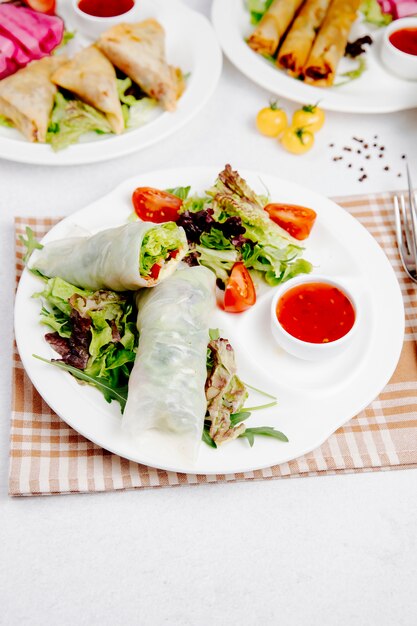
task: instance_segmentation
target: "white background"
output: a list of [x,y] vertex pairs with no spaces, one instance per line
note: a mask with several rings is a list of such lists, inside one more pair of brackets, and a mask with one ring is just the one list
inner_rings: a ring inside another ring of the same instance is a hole
[[[329,196],[382,191],[405,186],[405,179],[396,176],[403,165],[399,155],[407,153],[417,182],[417,110],[382,116],[358,116],[330,113],[312,152],[300,158],[286,154],[275,141],[261,138],[253,128],[256,111],[268,102],[269,94],[246,80],[226,60],[218,89],[204,110],[184,129],[154,147],[125,158],[96,165],[58,169],[19,165],[0,160],[1,261],[0,266],[1,373],[0,466],[0,624],[7,626],[91,625],[210,625],[214,624],[265,625],[415,625],[417,612],[417,506],[417,471],[409,470],[326,477],[99,494],[17,499],[7,497],[8,449],[11,384],[12,307],[14,282],[14,215],[66,215],[105,194],[125,178],[147,170],[184,165],[213,165],[221,169],[227,161],[237,168],[257,169],[295,181]],[[384,145],[389,172],[382,171],[382,159],[367,162],[368,180],[357,182],[359,162],[347,170],[347,160],[332,162],[329,142],[340,148],[352,144],[352,135],[371,139],[375,134]],[[187,4],[209,15],[210,0],[187,0]],[[289,112],[296,106],[283,101]]]

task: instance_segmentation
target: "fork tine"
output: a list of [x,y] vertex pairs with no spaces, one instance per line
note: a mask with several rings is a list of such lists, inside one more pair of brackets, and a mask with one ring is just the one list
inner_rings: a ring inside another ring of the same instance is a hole
[[402,225],[400,213],[400,209],[398,200],[398,196],[394,196],[394,209],[395,227],[397,243],[400,252],[401,258],[402,256],[403,240]]
[[415,266],[417,269],[417,219],[416,210],[413,187],[411,179],[411,176],[408,161],[406,165],[408,185],[408,190],[409,208],[411,219],[412,239],[413,245],[410,251],[414,257]]
[[404,196],[401,193],[400,200],[401,222],[405,237],[404,242],[407,254],[413,258],[414,264],[417,264],[417,256],[416,241],[414,235],[414,223],[412,218],[409,218]]

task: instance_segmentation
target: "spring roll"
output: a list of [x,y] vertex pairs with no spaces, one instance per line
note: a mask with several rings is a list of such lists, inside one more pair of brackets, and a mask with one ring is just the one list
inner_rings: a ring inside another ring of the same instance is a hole
[[300,75],[311,50],[318,31],[324,19],[331,0],[306,0],[299,13],[292,25],[279,51],[277,59],[277,64],[282,67],[287,69],[291,75],[297,76]]
[[303,71],[305,82],[316,86],[323,87],[330,86],[334,81],[338,64],[340,60],[343,56],[351,27],[357,16],[360,0],[333,0],[326,15],[316,39]]
[[146,222],[134,222],[116,228],[104,230],[92,236],[68,238],[47,243],[41,250],[36,250],[31,258],[29,267],[50,278],[58,276],[68,282],[83,288],[93,290],[108,289],[116,291],[136,290],[143,287],[152,287],[172,274],[188,250],[187,239],[184,230],[173,222],[158,224]]
[[261,54],[274,55],[283,36],[292,21],[303,1],[304,0],[274,0],[269,8],[263,16],[257,27],[248,40],[249,46],[255,51]]
[[203,266],[181,268],[170,278],[151,290],[141,290],[136,297],[138,311],[137,326],[140,335],[139,346],[134,366],[129,379],[128,396],[121,427],[131,435],[138,436],[151,429],[176,434],[176,444],[188,458],[195,458],[201,440],[207,406],[205,387],[207,375],[206,362],[209,337],[209,320],[215,305],[215,275]]

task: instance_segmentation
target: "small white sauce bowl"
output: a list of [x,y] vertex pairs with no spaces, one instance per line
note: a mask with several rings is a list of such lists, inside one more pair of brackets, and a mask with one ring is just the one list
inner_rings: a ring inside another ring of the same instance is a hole
[[76,30],[85,36],[94,39],[98,38],[102,33],[119,23],[125,22],[129,22],[134,15],[137,9],[136,3],[141,0],[135,0],[135,2],[131,9],[119,15],[111,17],[97,17],[84,12],[78,6],[79,0],[71,0],[72,4],[74,26]]
[[397,48],[390,42],[389,37],[394,32],[406,28],[417,28],[417,17],[400,18],[394,21],[385,29],[381,44],[381,59],[387,69],[401,78],[408,80],[417,80],[417,55],[413,55],[402,51]]
[[[271,303],[271,328],[273,336],[280,347],[290,354],[301,359],[306,360],[313,361],[325,359],[339,355],[348,347],[357,330],[359,322],[359,314],[357,300],[351,290],[340,281],[321,275],[301,275],[284,283],[278,287]],[[347,334],[337,340],[325,343],[312,343],[301,340],[288,333],[279,322],[276,312],[278,302],[285,293],[294,287],[305,284],[314,284],[317,283],[323,283],[335,287],[344,293],[350,301],[355,311],[355,320],[353,325]]]

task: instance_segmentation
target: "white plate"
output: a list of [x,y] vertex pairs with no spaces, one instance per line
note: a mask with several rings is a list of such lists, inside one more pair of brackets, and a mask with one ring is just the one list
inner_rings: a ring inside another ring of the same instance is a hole
[[[376,29],[369,25],[360,24],[361,18],[353,25],[349,40],[352,41],[365,34],[370,34],[375,41],[366,54],[368,69],[360,78],[340,87],[322,88],[313,87],[291,77],[250,49],[245,40],[255,28],[250,23],[249,13],[246,9],[246,0],[213,0],[212,11],[212,22],[223,50],[232,63],[251,80],[273,93],[301,103],[313,103],[319,101],[323,109],[353,113],[385,113],[417,107],[417,82],[402,80],[389,73],[380,62],[380,46],[384,28]],[[339,65],[339,74],[353,67],[357,63],[343,58]]]
[[[376,242],[356,220],[332,201],[295,184],[259,173],[241,171],[251,186],[261,194],[267,186],[273,200],[311,206],[319,215],[307,244],[305,257],[312,261],[318,274],[325,274],[341,280],[356,293],[362,312],[362,322],[349,348],[339,357],[321,363],[303,362],[283,352],[274,343],[269,327],[269,308],[274,289],[267,289],[252,309],[238,316],[217,310],[210,325],[220,328],[236,349],[239,374],[245,382],[278,396],[279,406],[253,413],[248,423],[253,426],[270,425],[282,430],[289,437],[289,444],[259,437],[251,449],[245,439],[234,441],[215,451],[202,443],[196,465],[182,459],[175,447],[158,437],[138,446],[121,431],[119,409],[117,403],[107,404],[96,389],[80,385],[68,374],[33,358],[33,353],[50,359],[56,356],[43,338],[45,330],[39,323],[40,303],[30,296],[40,288],[39,280],[25,270],[18,288],[15,307],[15,332],[20,355],[24,366],[33,383],[50,407],[77,431],[100,446],[129,459],[152,466],[175,471],[211,474],[247,471],[288,461],[317,447],[340,426],[369,404],[387,383],[395,368],[401,351],[404,329],[404,312],[399,286],[388,260]],[[126,220],[131,211],[131,192],[137,186],[172,187],[191,184],[193,191],[202,192],[213,184],[219,171],[212,168],[186,168],[149,173],[126,181],[107,196],[64,219],[49,232],[45,241],[66,237],[77,227],[94,231],[118,225]],[[265,401],[255,395],[249,401],[248,406]]]
[[[177,0],[141,0],[137,3],[136,12],[130,17],[130,21],[139,21],[153,16],[165,27],[167,58],[169,63],[181,68],[184,73],[189,73],[186,90],[180,99],[175,113],[165,112],[158,107],[156,114],[151,121],[142,126],[119,135],[99,135],[92,133],[83,136],[78,144],[71,145],[65,150],[54,152],[49,145],[30,143],[16,130],[0,126],[0,158],[27,163],[49,165],[68,165],[98,162],[129,154],[147,147],[159,141],[179,129],[197,114],[212,94],[220,77],[222,65],[222,55],[216,37],[209,21],[202,15],[190,9]],[[72,11],[70,2],[61,1],[58,5],[58,12],[65,20],[66,28],[71,30]],[[69,43],[66,49],[69,53],[92,42],[77,34],[75,39]]]

